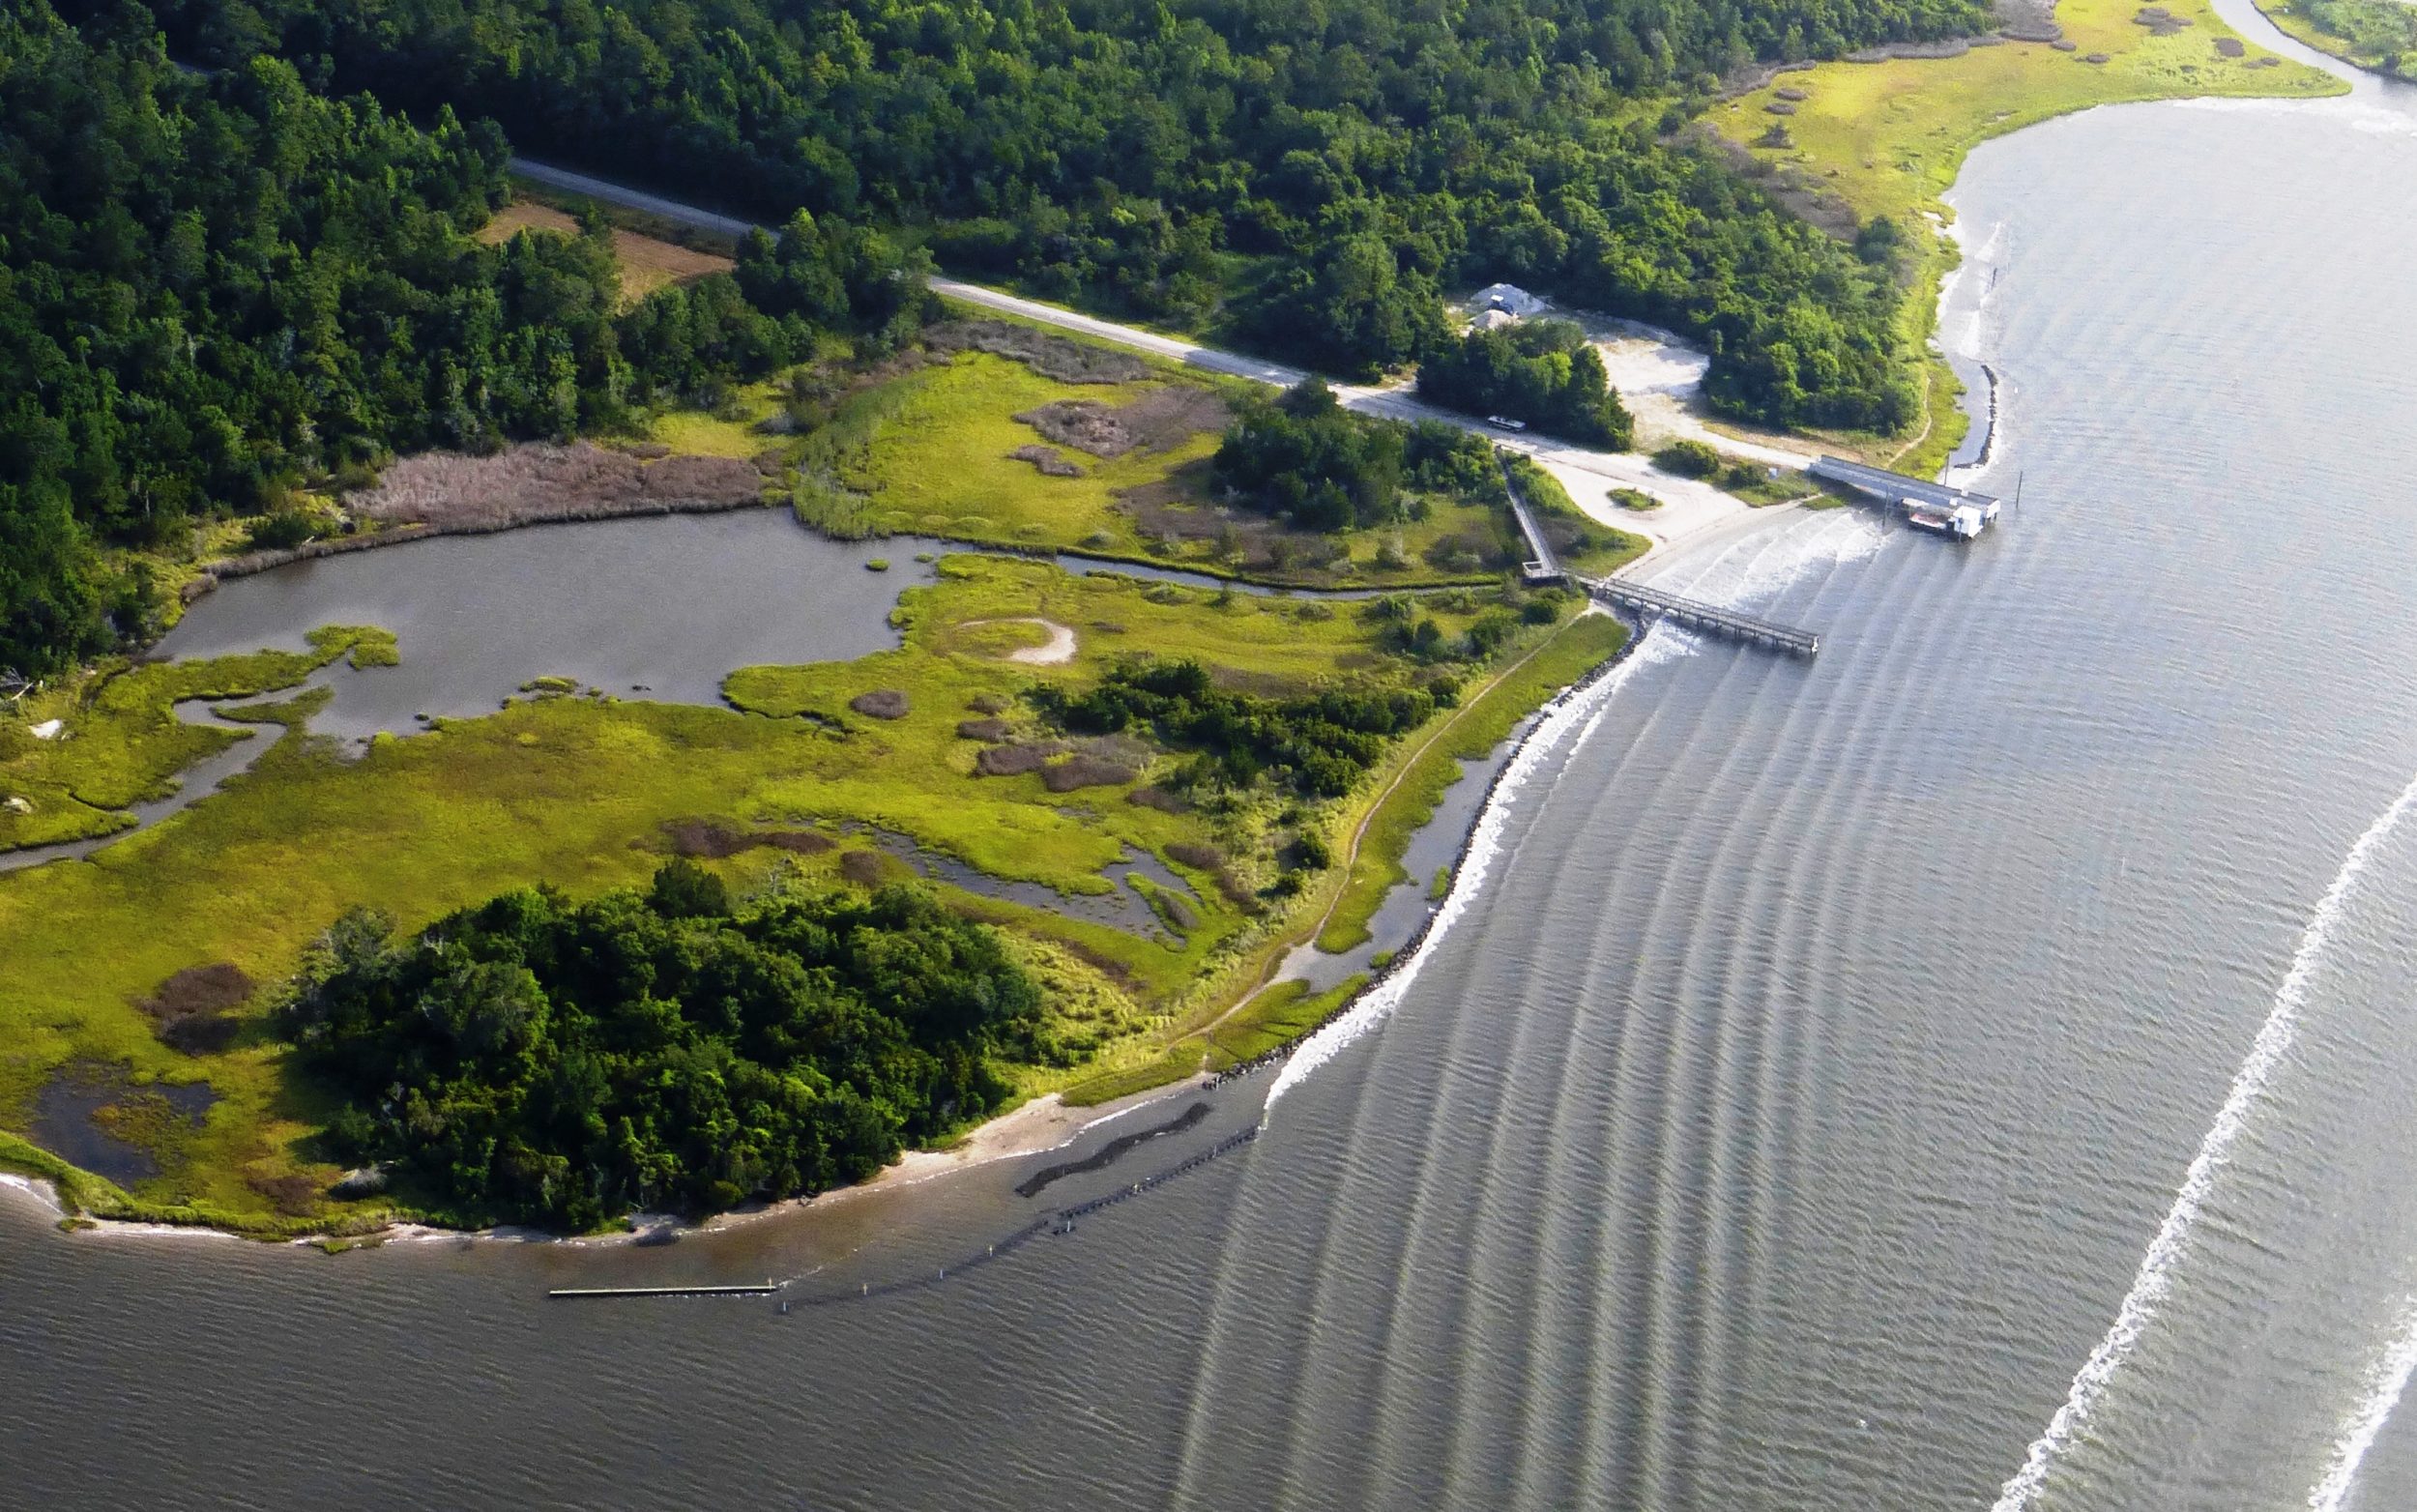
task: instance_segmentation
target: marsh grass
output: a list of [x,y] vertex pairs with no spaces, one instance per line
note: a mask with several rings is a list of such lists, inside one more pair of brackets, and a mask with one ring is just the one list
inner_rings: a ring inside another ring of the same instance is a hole
[[[1717,105],[1705,119],[1735,152],[1761,162],[1782,188],[1826,220],[1894,219],[1908,251],[1899,273],[1909,290],[1901,335],[1908,353],[1927,353],[1940,279],[1958,259],[1951,243],[1928,230],[1925,218],[1953,219],[1942,199],[1970,149],[1983,140],[2063,114],[2109,103],[2203,96],[2309,98],[2343,93],[2347,86],[2332,75],[2245,44],[2239,57],[2223,56],[2213,44],[2237,37],[2205,0],[2177,0],[2164,9],[2192,24],[2159,35],[2136,23],[2137,0],[2060,0],[2053,16],[2075,53],[2038,43],[2009,41],[1943,59],[1899,58],[1878,63],[1834,62],[1779,75],[1779,82]],[[1968,423],[1954,403],[1962,388],[1939,356],[1925,356],[1926,422],[1909,437],[1842,436],[1834,443],[1904,471],[1931,477],[1950,456]],[[1796,91],[1785,147],[1758,143],[1780,86]],[[2076,56],[2105,54],[2104,66],[2083,66]]]
[[393,633],[376,627],[330,626],[311,631],[306,652],[269,651],[195,661],[106,664],[87,678],[47,694],[31,712],[65,722],[58,740],[14,741],[0,765],[0,792],[24,798],[34,808],[30,815],[0,809],[0,850],[104,835],[131,827],[131,805],[170,795],[178,772],[246,738],[242,732],[186,722],[173,712],[178,703],[249,697],[296,685],[314,671],[350,653],[359,666],[393,665],[399,658]]
[[[1126,775],[1074,796],[1052,793],[1042,771],[980,779],[958,726],[969,711],[1012,715],[1024,688],[1086,685],[1124,654],[1195,654],[1231,683],[1272,695],[1342,676],[1392,680],[1426,674],[1379,649],[1380,626],[1355,613],[1302,619],[1284,601],[1063,572],[1045,563],[951,555],[898,602],[902,646],[853,662],[743,669],[725,683],[733,709],[566,697],[520,700],[486,717],[438,720],[422,734],[379,740],[352,760],[294,729],[326,695],[318,688],[247,716],[288,727],[244,778],[90,860],[0,875],[0,1123],[22,1130],[44,1080],[74,1060],[122,1064],[136,1085],[207,1083],[219,1100],[198,1128],[129,1126],[161,1167],[127,1191],[76,1186],[109,1210],[278,1234],[376,1223],[394,1199],[320,1197],[307,1216],[293,1211],[306,1185],[323,1194],[338,1174],[310,1138],[334,1112],[321,1090],[295,1075],[260,1021],[261,1004],[313,939],[349,906],[383,908],[407,931],[511,888],[544,881],[577,897],[643,881],[671,850],[690,850],[739,889],[871,884],[906,873],[886,852],[825,843],[843,830],[892,832],[1000,879],[1035,882],[1072,895],[1106,891],[1127,846],[1163,858],[1199,896],[1150,898],[1175,937],[1161,939],[940,885],[943,898],[1051,956],[1075,991],[1051,1003],[1059,1063],[1014,1069],[1024,1091],[1134,1087],[1198,1067],[1204,1041],[1180,1035],[1215,1017],[1317,899],[1267,906],[1247,879],[1271,873],[1280,804],[1261,797],[1214,809],[1126,801],[1150,776],[1147,747],[1099,753]],[[332,628],[307,652],[126,670],[93,695],[127,730],[82,752],[126,789],[171,770],[187,751],[160,722],[174,700],[284,686],[373,637]],[[221,966],[266,986],[226,1014],[238,1031],[195,1054],[161,1037],[154,1003],[187,972]],[[1068,663],[1028,667],[962,650],[969,622],[1015,618],[1121,630],[1085,634]],[[1216,1039],[1228,1054],[1291,1023],[1279,1002]],[[1456,636],[1487,606],[1474,593],[1432,612]],[[848,705],[879,690],[904,695],[899,718],[866,719]],[[1312,817],[1344,833],[1373,789]],[[1373,837],[1379,848],[1407,837],[1406,824]]]

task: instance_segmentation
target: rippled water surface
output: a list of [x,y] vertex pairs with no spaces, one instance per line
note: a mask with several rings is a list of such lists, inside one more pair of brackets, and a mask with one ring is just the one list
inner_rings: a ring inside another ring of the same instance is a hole
[[[2417,1425],[2389,1411],[2417,1334],[2417,409],[2406,360],[2417,347],[2417,133],[2374,91],[2339,105],[2132,107],[2057,122],[1978,151],[1957,194],[1986,278],[1971,339],[2002,376],[2006,427],[1982,484],[2024,499],[1995,537],[1964,550],[1847,511],[1804,516],[1667,567],[1665,577],[1822,630],[1814,664],[1656,636],[1624,674],[1556,720],[1507,800],[1486,871],[1381,1024],[1284,1092],[1255,1145],[969,1271],[961,1265],[1040,1210],[1010,1188],[1039,1161],[840,1203],[655,1251],[425,1242],[338,1259],[204,1239],[53,1236],[25,1194],[0,1194],[2,1504],[40,1506],[382,1505],[1328,1508],[2356,1508],[2417,1506]],[[564,1283],[792,1276],[815,1298],[929,1272],[934,1286],[856,1303],[546,1304]],[[1274,1078],[1220,1088],[1211,1118],[1049,1190],[1053,1204],[1095,1196],[1251,1124]]]

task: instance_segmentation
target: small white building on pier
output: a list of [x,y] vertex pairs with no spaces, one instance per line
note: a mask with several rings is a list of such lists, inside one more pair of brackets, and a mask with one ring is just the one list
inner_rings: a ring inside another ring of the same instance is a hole
[[1823,456],[1811,463],[1807,470],[1816,480],[1836,483],[1901,510],[1908,522],[1918,528],[1960,539],[1975,538],[1999,517],[2000,502],[1995,497],[1831,456]]

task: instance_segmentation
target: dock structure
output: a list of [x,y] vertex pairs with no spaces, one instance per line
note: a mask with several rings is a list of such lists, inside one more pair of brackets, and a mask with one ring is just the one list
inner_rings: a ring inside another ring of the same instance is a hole
[[1618,578],[1578,579],[1597,598],[1653,619],[1667,619],[1687,627],[1804,657],[1818,655],[1820,638],[1817,633],[1691,599],[1665,591]]
[[1498,464],[1501,469],[1512,511],[1526,540],[1530,557],[1520,567],[1523,583],[1532,587],[1564,582],[1567,576],[1528,502],[1521,493],[1510,472],[1507,456],[1497,449]]
[[572,1300],[687,1296],[738,1296],[770,1294],[780,1290],[780,1285],[769,1280],[759,1284],[739,1284],[551,1289],[547,1294],[548,1298]]
[[1810,463],[1806,471],[1817,480],[1837,484],[1902,511],[1909,523],[1925,530],[1962,539],[1973,539],[1999,517],[2000,503],[1996,498],[1951,485],[1903,475],[1826,454]]

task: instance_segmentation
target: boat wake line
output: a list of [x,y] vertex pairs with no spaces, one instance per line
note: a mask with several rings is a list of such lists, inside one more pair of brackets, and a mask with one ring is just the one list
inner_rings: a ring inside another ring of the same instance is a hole
[[2363,1395],[2335,1443],[2327,1472],[2311,1494],[2307,1504],[2312,1512],[2343,1512],[2364,1458],[2391,1415],[2417,1368],[2417,1295],[2404,1300],[2395,1339],[2371,1369]]
[[[1995,1503],[1994,1512],[2023,1512],[2039,1493],[2052,1468],[2082,1430],[2169,1292],[2213,1184],[2296,1036],[2312,981],[2345,906],[2373,857],[2417,803],[2417,777],[2356,841],[2310,917],[2273,1005],[2186,1174],[2172,1205],[2151,1241],[2111,1326],[2075,1377],[2070,1392]],[[2364,1450],[2353,1429],[2337,1449],[2336,1470],[2343,1472],[2343,1495]],[[2376,1417],[2376,1430],[2391,1408],[2387,1401]],[[2403,1384],[2417,1359],[2399,1372]],[[2402,1355],[2417,1348],[2403,1339]]]
[[[1422,932],[1383,979],[1368,987],[1349,1008],[1296,1044],[1270,1088],[1263,1109],[1270,1111],[1283,1095],[1391,1015],[1432,952],[1481,890],[1500,853],[1512,798],[1555,756],[1590,739],[1611,700],[1639,668],[1695,654],[1699,638],[1667,622],[1651,625],[1605,675],[1557,696],[1504,767],[1472,829],[1445,898]],[[1683,585],[1687,595],[1728,607],[1777,593],[1809,572],[1866,559],[1877,552],[1887,535],[1859,511],[1836,511],[1807,516],[1777,536],[1752,537],[1731,543]]]
[[1300,1042],[1283,1065],[1267,1097],[1264,1110],[1269,1111],[1290,1090],[1389,1017],[1438,944],[1469,907],[1500,854],[1511,800],[1566,742],[1566,737],[1604,706],[1639,666],[1688,654],[1689,649],[1657,627],[1647,631],[1608,676],[1551,707],[1505,766],[1473,830],[1447,895],[1412,952],[1380,982],[1367,989],[1350,1008]]

